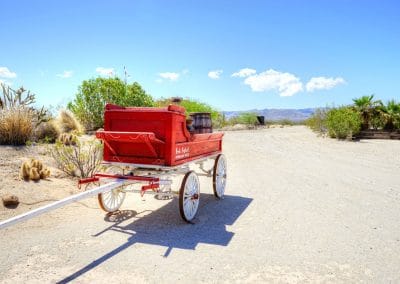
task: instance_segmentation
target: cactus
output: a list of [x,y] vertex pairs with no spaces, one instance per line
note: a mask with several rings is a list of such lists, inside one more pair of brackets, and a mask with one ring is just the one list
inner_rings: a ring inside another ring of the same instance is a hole
[[25,94],[26,90],[22,87],[16,90],[14,90],[8,86],[3,83],[1,83],[3,98],[1,99],[0,97],[1,104],[1,108],[10,109],[17,107],[22,106],[24,107],[29,106],[35,103],[35,94],[34,94],[29,91]]
[[31,169],[30,162],[26,161],[22,164],[20,174],[23,179],[28,180],[29,180],[30,172],[30,167]]
[[45,167],[41,161],[34,159],[29,160],[31,161],[25,161],[22,165],[20,171],[20,176],[25,180],[32,180],[37,181],[41,179],[44,179],[50,176],[50,170]]
[[32,159],[31,162],[31,168],[35,168],[39,171],[41,171],[43,169],[43,165],[42,162],[41,162],[38,160]]
[[59,139],[58,140],[63,144],[67,146],[72,145],[76,145],[78,141],[78,139],[76,135],[69,133],[62,133],[59,137]]
[[30,170],[30,174],[29,178],[34,181],[36,181],[40,180],[40,174],[38,172],[37,168],[32,167]]
[[40,174],[40,178],[43,179],[45,179],[50,176],[50,170],[46,168],[42,170],[41,170],[39,174]]

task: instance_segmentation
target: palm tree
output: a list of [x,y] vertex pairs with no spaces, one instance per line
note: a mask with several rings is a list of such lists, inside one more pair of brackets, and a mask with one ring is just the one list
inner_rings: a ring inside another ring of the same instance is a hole
[[374,96],[373,94],[369,96],[363,96],[359,98],[353,99],[354,105],[355,105],[355,109],[360,112],[361,115],[363,120],[362,125],[362,129],[365,130],[370,128],[370,124],[374,111],[374,109],[383,104],[379,101],[373,101]]
[[394,100],[390,100],[387,104],[383,109],[384,113],[385,123],[384,128],[388,130],[392,130],[396,128],[396,127],[399,128],[400,124],[400,103],[398,103]]

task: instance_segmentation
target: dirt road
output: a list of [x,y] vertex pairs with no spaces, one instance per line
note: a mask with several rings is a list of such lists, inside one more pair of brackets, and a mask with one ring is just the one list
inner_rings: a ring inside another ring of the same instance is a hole
[[[107,218],[98,208],[95,197],[80,204],[74,204],[10,228],[0,231],[0,283],[46,283],[74,281],[78,283],[200,283],[319,282],[400,282],[400,141],[376,141],[345,142],[320,138],[302,126],[252,131],[228,132],[224,139],[224,149],[228,162],[228,181],[225,200],[219,201],[213,199],[211,181],[201,178],[202,192],[200,209],[194,225],[186,224],[180,220],[177,201],[159,201],[150,196],[143,200],[137,195],[129,195],[123,206],[123,214],[117,218]],[[57,187],[57,181],[51,187]]]

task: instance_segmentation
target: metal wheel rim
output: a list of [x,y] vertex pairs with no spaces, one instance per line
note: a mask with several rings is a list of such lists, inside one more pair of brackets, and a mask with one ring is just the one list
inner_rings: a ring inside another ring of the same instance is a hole
[[183,209],[185,217],[188,221],[192,220],[196,214],[199,204],[200,188],[200,184],[197,176],[195,173],[191,173],[188,177],[184,186],[183,201]]
[[222,154],[218,160],[216,167],[216,173],[215,180],[216,192],[218,196],[218,197],[222,197],[224,194],[226,183],[226,160],[224,156]]
[[123,202],[125,198],[126,192],[120,190],[119,188],[112,190],[111,191],[100,194],[101,203],[104,210],[109,212],[113,212],[119,209]]

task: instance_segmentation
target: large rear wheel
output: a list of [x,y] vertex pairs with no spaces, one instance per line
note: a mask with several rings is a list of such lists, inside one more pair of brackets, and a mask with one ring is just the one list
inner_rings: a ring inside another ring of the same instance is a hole
[[223,154],[219,154],[221,155],[218,155],[215,161],[213,172],[213,187],[214,195],[219,199],[223,198],[225,191],[226,184],[227,170],[227,164],[225,156]]
[[179,206],[180,214],[183,220],[187,222],[191,222],[194,218],[197,212],[199,204],[200,196],[200,183],[197,175],[194,171],[190,171],[186,173],[182,182],[179,194]]

